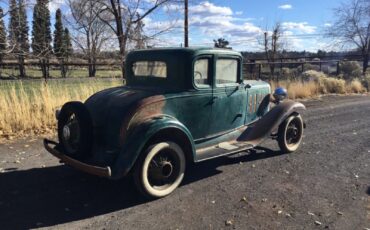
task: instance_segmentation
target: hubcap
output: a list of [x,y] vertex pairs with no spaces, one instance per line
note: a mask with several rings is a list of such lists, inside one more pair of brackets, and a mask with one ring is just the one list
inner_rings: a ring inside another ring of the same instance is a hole
[[165,150],[160,152],[155,156],[154,156],[149,165],[148,172],[148,178],[151,185],[158,188],[164,187],[168,186],[174,182],[178,176],[179,164],[180,164],[179,160],[173,152],[169,150]]
[[66,150],[69,154],[73,154],[77,151],[80,139],[80,127],[75,115],[71,115],[62,129],[62,133],[63,143]]
[[286,141],[288,145],[294,145],[298,143],[300,141],[301,137],[301,128],[299,122],[295,119],[289,123],[289,124],[287,128],[286,135]]
[[70,129],[68,125],[65,125],[63,128],[63,136],[65,140],[69,140],[70,138]]
[[167,178],[171,176],[173,170],[173,166],[172,166],[171,162],[163,162],[162,169],[162,173],[163,177]]

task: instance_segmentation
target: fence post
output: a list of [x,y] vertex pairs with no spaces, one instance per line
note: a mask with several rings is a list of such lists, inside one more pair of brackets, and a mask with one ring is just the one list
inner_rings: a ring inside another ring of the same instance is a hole
[[337,70],[336,75],[339,75],[340,73],[340,63],[341,62],[337,61]]
[[302,74],[304,71],[304,62],[302,62]]
[[282,72],[283,64],[283,59],[281,57],[280,62],[280,72]]
[[322,63],[320,59],[319,66],[319,70],[322,71]]
[[262,65],[263,64],[259,63],[259,70],[258,75],[258,79],[261,79],[261,77]]

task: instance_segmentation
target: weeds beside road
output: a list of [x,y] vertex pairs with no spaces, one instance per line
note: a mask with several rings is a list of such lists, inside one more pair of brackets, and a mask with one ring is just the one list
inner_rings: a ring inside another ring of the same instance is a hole
[[55,127],[55,110],[61,107],[66,101],[84,101],[92,94],[105,88],[122,85],[122,79],[70,79],[66,80],[51,80],[46,84],[42,81],[0,81],[0,139],[11,139],[16,136],[39,134],[50,132],[51,128]]

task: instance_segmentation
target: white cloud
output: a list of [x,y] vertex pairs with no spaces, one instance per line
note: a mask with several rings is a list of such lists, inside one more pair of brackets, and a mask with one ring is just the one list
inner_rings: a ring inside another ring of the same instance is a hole
[[278,6],[279,9],[288,10],[293,8],[293,6],[289,4],[286,4]]
[[49,9],[52,15],[58,8],[60,8],[67,3],[66,2],[65,0],[53,0],[49,2]]
[[324,27],[331,27],[333,25],[330,23],[326,23],[325,22]]
[[230,7],[217,6],[212,3],[205,1],[206,2],[201,2],[200,4],[193,6],[189,7],[189,13],[195,15],[232,15],[233,13],[233,12]]
[[296,32],[305,33],[309,33],[307,34],[313,33],[315,32],[317,28],[316,26],[312,26],[310,25],[306,22],[298,22],[300,23],[294,22],[283,22],[282,25],[283,29],[286,30],[292,30]]
[[[212,2],[206,1],[193,6],[189,7],[189,24],[190,28],[189,32],[190,46],[213,46],[213,40],[222,37],[226,39],[230,42],[230,46],[237,50],[245,50],[256,51],[261,50],[261,45],[259,41],[263,36],[264,29],[257,25],[256,21],[263,20],[244,17],[244,13],[240,11],[234,11],[229,7],[216,4]],[[157,46],[178,46],[183,43],[183,21],[182,14],[178,14],[179,10],[182,10],[182,5],[171,5],[166,9],[175,15],[179,15],[178,19],[169,18],[165,20],[162,18],[156,19],[152,17],[146,19],[144,29],[148,30],[148,34],[153,34],[152,31],[160,30],[164,28],[173,26],[171,32],[163,34],[151,41]],[[294,36],[298,34],[312,34],[316,32],[318,27],[307,22],[284,22],[281,24],[284,31],[283,40],[285,38],[286,48],[290,50],[309,50],[315,51],[323,46],[327,42],[315,37],[309,37]]]

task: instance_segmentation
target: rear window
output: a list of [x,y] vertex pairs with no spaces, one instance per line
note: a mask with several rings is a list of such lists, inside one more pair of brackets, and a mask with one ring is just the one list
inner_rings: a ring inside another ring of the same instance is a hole
[[153,77],[166,78],[167,76],[167,66],[165,62],[157,61],[138,61],[133,63],[132,67],[132,71],[135,76]]

